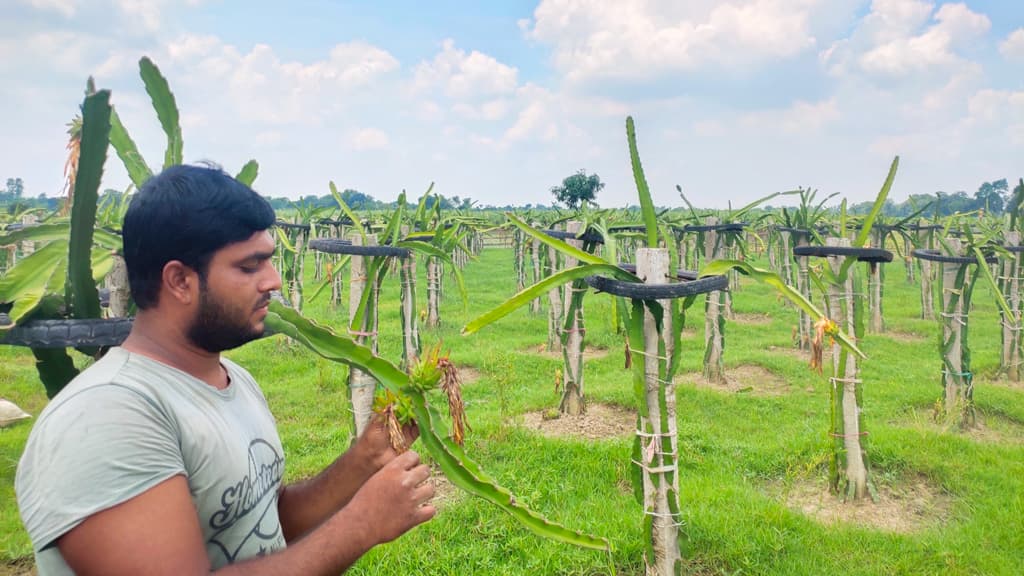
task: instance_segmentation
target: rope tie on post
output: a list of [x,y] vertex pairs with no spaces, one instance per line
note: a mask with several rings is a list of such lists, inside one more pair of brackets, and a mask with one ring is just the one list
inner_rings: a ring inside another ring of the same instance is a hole
[[1003,318],[1000,322],[1001,325],[1008,330],[1015,332],[1021,331],[1023,327],[1019,321],[1013,323],[1009,322]]
[[845,293],[839,294],[836,297],[837,300],[847,300],[851,298],[864,298],[865,294],[857,292],[852,292],[848,294]]
[[673,434],[670,432],[665,432],[651,433],[640,430],[636,430],[634,435],[646,438],[660,438],[673,437]]
[[362,337],[374,337],[379,333],[375,330],[371,331],[365,331],[349,330],[349,334],[353,336]]
[[666,356],[662,356],[655,353],[647,353],[646,351],[635,349],[630,346],[629,350],[632,354],[634,352],[644,356],[667,361],[670,359]]
[[973,381],[973,373],[969,371],[965,372],[960,372],[950,371],[943,369],[941,374],[964,378],[969,381]]
[[944,318],[948,318],[955,322],[956,322],[963,326],[967,325],[966,319],[969,315],[961,312],[946,313],[948,312],[941,312],[940,316]]
[[686,523],[681,520],[677,519],[680,515],[675,513],[659,513],[653,510],[649,510],[645,509],[644,514],[654,517],[661,518],[667,518],[673,520],[672,525],[677,527],[682,526]]

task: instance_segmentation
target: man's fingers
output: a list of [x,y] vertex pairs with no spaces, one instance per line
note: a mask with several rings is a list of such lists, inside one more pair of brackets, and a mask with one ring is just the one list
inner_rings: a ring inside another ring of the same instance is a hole
[[430,504],[424,504],[417,509],[414,517],[418,523],[423,523],[433,518],[436,514],[436,508]]
[[403,470],[411,470],[420,464],[420,457],[415,451],[409,450],[397,456],[391,463],[391,465],[396,466]]

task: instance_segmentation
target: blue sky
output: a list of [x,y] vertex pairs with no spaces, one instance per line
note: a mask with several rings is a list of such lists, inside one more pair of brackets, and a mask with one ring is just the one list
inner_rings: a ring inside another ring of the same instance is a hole
[[[417,196],[433,181],[438,192],[496,205],[552,202],[549,188],[579,169],[599,174],[606,185],[598,200],[608,208],[636,202],[623,127],[626,114],[636,119],[641,156],[658,205],[680,206],[676,184],[700,207],[737,206],[779,190],[810,187],[860,202],[874,197],[895,154],[902,158],[892,197],[898,201],[913,193],[973,191],[984,181],[1024,177],[1024,2],[1000,0],[949,2],[917,0],[591,0],[386,2],[194,0],[5,0],[0,7],[0,110],[0,179],[22,177],[28,194],[56,195],[62,188],[66,122],[76,113],[88,75],[113,92],[113,102],[151,166],[162,158],[163,136],[137,73],[138,58],[148,54],[168,77],[181,111],[187,161],[213,160],[232,172],[252,157],[261,163],[258,191],[275,196],[326,195],[329,181],[391,201],[404,189]],[[129,181],[113,155],[103,185],[121,190]]]

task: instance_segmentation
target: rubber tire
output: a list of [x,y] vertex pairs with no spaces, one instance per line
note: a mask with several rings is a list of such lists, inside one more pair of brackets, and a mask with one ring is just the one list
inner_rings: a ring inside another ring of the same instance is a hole
[[279,228],[286,229],[300,230],[309,231],[311,227],[307,224],[297,224],[280,221],[278,221],[273,225]]
[[893,252],[878,248],[862,248],[846,246],[800,246],[793,248],[793,255],[800,256],[837,257],[856,256],[858,261],[862,262],[877,263],[887,263],[893,261]]
[[[0,333],[0,345],[24,346],[34,348],[91,347],[120,345],[130,332],[133,320],[129,318],[110,319],[66,320],[33,320]],[[11,321],[9,315],[0,313],[0,325],[8,325]]]
[[[916,249],[911,252],[914,257],[924,260],[942,263],[963,264],[977,264],[977,258],[973,256],[969,257],[961,256],[948,256],[941,254],[938,250],[932,249]],[[994,256],[987,256],[984,261],[989,264],[997,263],[998,259]]]
[[740,232],[744,230],[748,223],[724,223],[726,224],[708,225],[687,225],[683,227],[683,232],[705,232],[709,231],[724,232]]
[[317,251],[335,254],[342,254],[362,256],[380,256],[406,258],[411,255],[411,251],[407,249],[388,246],[355,246],[351,244],[351,241],[331,238],[318,238],[310,241],[309,246],[312,249]]
[[595,232],[588,231],[579,237],[574,233],[558,230],[542,230],[543,233],[553,238],[565,240],[577,240],[583,242],[587,242],[599,244],[603,244],[604,240],[602,236]]
[[728,277],[724,275],[687,280],[679,283],[657,284],[647,284],[621,281],[608,277],[595,275],[584,278],[588,285],[597,291],[631,299],[650,300],[676,299],[688,296],[727,289],[729,281]]

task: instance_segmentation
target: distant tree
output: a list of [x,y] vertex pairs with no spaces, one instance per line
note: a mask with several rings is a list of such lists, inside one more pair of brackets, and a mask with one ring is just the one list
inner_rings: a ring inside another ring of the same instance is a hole
[[978,208],[982,209],[995,214],[1002,214],[1008,198],[1009,187],[1006,178],[994,181],[983,183],[975,194],[975,200]]
[[24,184],[22,178],[18,177],[19,178],[8,178],[6,181],[6,190],[4,196],[5,199],[9,201],[16,201],[22,198],[24,191]]
[[564,179],[561,186],[552,187],[551,192],[557,201],[565,205],[570,209],[575,209],[586,203],[593,203],[597,194],[604,186],[597,174],[587,175],[583,169]]
[[348,206],[354,210],[364,210],[376,208],[379,202],[371,196],[353,189],[345,189],[341,194],[342,198]]

